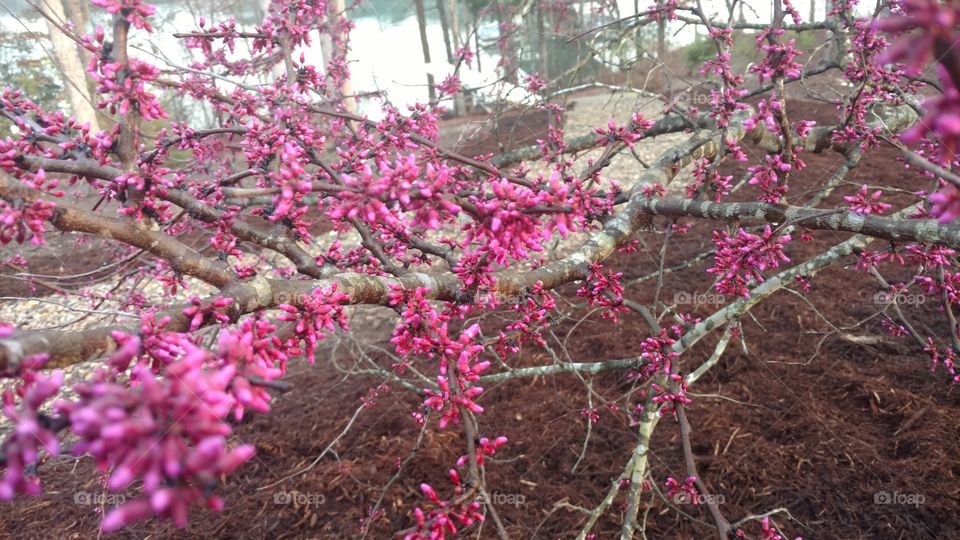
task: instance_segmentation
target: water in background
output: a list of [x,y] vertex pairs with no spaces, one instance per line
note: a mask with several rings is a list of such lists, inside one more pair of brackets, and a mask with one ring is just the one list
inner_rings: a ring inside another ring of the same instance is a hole
[[[351,36],[350,65],[355,93],[383,91],[391,103],[403,110],[410,104],[428,100],[426,73],[428,69],[423,60],[418,27],[411,5],[390,0],[370,0],[375,6],[354,19],[356,27]],[[185,66],[191,62],[191,55],[172,34],[179,31],[188,31],[196,28],[196,15],[178,2],[159,1],[157,5],[157,13],[151,20],[158,31],[152,34],[134,30],[131,37],[132,53],[163,68],[164,60],[175,65]],[[433,61],[429,67],[438,85],[454,68],[447,63],[441,27],[433,9],[428,9],[427,36]],[[461,79],[467,88],[479,86],[497,80],[495,68],[499,58],[495,46],[480,52],[481,72],[471,72],[464,65],[461,69]],[[5,10],[0,10],[0,29],[22,31],[25,27],[35,32],[46,33],[46,23],[29,9],[19,10],[14,5],[11,10],[21,16],[15,17]],[[693,31],[674,22],[668,33],[673,47],[692,41]],[[323,65],[318,39],[304,52],[308,63],[318,66]],[[376,118],[381,108],[375,100],[361,100],[361,112]],[[633,13],[633,0],[619,0],[621,14]],[[239,26],[250,27],[244,19],[251,19],[256,8],[251,7],[250,13],[238,14]],[[91,15],[103,18],[98,22],[109,26],[102,10],[91,9]],[[242,55],[247,43],[237,39],[237,52]],[[229,82],[217,81],[225,91],[231,90]],[[39,57],[47,53],[38,45],[34,52]],[[704,5],[709,10],[712,3],[720,4],[718,0],[708,0]],[[269,81],[243,81],[248,84],[264,83]],[[8,9],[10,0],[2,0]],[[650,2],[643,0],[641,9]]]

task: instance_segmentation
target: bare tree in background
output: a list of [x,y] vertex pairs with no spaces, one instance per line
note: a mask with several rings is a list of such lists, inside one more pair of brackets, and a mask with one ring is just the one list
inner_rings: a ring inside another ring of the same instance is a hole
[[[425,10],[423,0],[414,0],[421,44],[423,55],[424,63],[428,65],[431,63],[431,60],[427,35]],[[436,99],[436,93],[434,77],[432,73],[427,72],[427,82],[430,101],[435,103]]]
[[[47,25],[55,61],[61,74],[72,112],[80,122],[89,124],[91,131],[100,131],[97,115],[89,89],[82,59],[75,42],[58,27],[67,21],[66,11],[62,0],[50,0],[46,3],[49,8],[51,16],[54,20],[47,19]],[[75,25],[80,26],[75,19],[71,17]]]

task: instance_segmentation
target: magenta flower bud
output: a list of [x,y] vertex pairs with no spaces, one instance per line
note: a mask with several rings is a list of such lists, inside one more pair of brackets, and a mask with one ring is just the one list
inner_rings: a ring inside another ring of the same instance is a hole
[[112,532],[120,529],[130,524],[150,517],[153,513],[150,503],[144,500],[136,500],[124,504],[108,513],[102,523],[101,527],[104,532]]
[[150,503],[151,507],[156,514],[160,514],[167,510],[173,499],[173,489],[158,489],[151,494],[150,499]]
[[439,502],[439,498],[436,493],[431,486],[425,483],[421,483],[420,488],[424,495],[431,500],[435,502]]

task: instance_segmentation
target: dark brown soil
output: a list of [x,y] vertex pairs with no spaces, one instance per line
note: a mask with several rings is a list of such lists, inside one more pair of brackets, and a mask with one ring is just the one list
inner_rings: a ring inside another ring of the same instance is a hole
[[[884,337],[877,318],[851,329],[880,309],[870,299],[877,289],[871,278],[847,265],[830,267],[813,279],[809,303],[785,291],[758,307],[743,322],[747,350],[732,342],[718,366],[691,388],[695,402],[689,407],[693,446],[702,478],[722,502],[720,508],[732,521],[783,507],[790,512],[773,518],[790,536],[821,539],[927,539],[960,537],[960,395],[942,373],[930,374],[928,357],[905,339],[882,339],[866,346],[840,335]],[[344,380],[332,365],[351,366],[352,359],[342,351],[319,354],[317,366],[294,365],[288,378],[296,388],[278,399],[273,412],[236,426],[237,439],[257,445],[258,455],[221,487],[228,507],[221,513],[196,510],[186,531],[153,521],[119,533],[118,538],[359,538],[361,523],[402,461],[411,454],[420,428],[411,418],[419,399],[400,390],[381,395],[326,457],[301,474],[344,427],[376,380]],[[573,473],[587,433],[581,411],[587,406],[585,385],[573,376],[560,376],[491,385],[481,401],[487,410],[480,418],[483,435],[507,435],[511,440],[486,467],[489,489],[506,497],[497,509],[515,538],[572,538],[585,522],[583,514],[557,506],[558,501],[592,509],[600,502],[629,457],[635,437],[625,414],[612,412],[602,399],[625,409],[628,384],[623,373],[606,373],[591,380],[601,418],[592,428],[586,455]],[[76,492],[101,493],[91,460],[59,458],[41,466],[46,494],[0,506],[0,535],[18,538],[96,538],[100,516],[92,507],[75,504]],[[412,508],[423,503],[417,486],[424,481],[447,493],[446,473],[463,450],[462,436],[455,430],[437,431],[431,426],[420,449],[383,496],[384,514],[371,522],[370,538],[386,538],[412,524]],[[649,331],[637,314],[625,313],[617,326],[598,318],[561,324],[555,331],[561,338],[569,333],[568,353],[577,362],[634,356]],[[683,506],[688,518],[675,513],[661,497],[644,498],[648,539],[714,538],[709,513],[703,507]],[[832,196],[827,207],[865,182],[920,190],[927,185],[898,165],[893,149],[873,151],[849,177],[851,184]],[[654,482],[660,487],[667,476],[684,477],[678,427],[672,418],[664,418],[655,434],[650,461]],[[643,234],[648,249],[618,255],[612,264],[629,279],[654,272],[662,235]],[[666,265],[678,264],[711,247],[708,224],[696,224],[686,236],[674,238]],[[805,155],[809,168],[797,176],[792,192],[798,201],[806,188],[842,163],[836,154]],[[668,279],[661,298],[683,291],[708,291],[707,261]],[[798,261],[850,236],[845,234],[819,232],[811,242],[791,242],[787,254]],[[599,539],[618,538],[623,501],[622,494],[594,529]],[[279,491],[322,495],[324,504],[301,508],[274,503]],[[946,325],[934,305],[923,305],[910,315],[943,336]],[[548,353],[532,347],[510,361],[513,367],[551,363]],[[712,352],[714,336],[685,355],[685,367],[696,366]],[[807,103],[791,103],[791,114],[830,121],[833,111],[817,112]],[[629,289],[630,298],[648,303],[653,293],[649,282]],[[885,493],[900,500],[912,495],[916,504],[881,504]],[[489,525],[470,537],[493,538]],[[711,305],[692,308],[699,317],[709,313]],[[374,357],[386,368],[391,361]],[[897,269],[884,269],[894,279]]]

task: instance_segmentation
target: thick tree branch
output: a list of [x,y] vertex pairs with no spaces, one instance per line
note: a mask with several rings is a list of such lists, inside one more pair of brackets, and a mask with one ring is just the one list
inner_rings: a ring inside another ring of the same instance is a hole
[[87,233],[122,242],[149,252],[167,261],[173,269],[184,274],[193,276],[221,289],[233,279],[233,274],[222,265],[200,255],[175,238],[159,230],[148,228],[145,224],[126,219],[109,218],[83,210],[67,202],[43,197],[40,192],[13,179],[5,174],[0,174],[0,197],[10,202],[18,201],[48,201],[56,204],[56,208],[50,221],[53,226],[62,231]]

